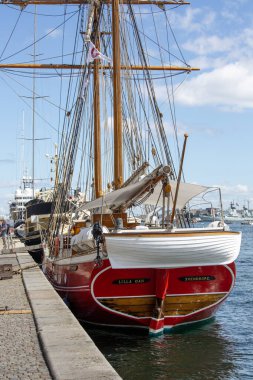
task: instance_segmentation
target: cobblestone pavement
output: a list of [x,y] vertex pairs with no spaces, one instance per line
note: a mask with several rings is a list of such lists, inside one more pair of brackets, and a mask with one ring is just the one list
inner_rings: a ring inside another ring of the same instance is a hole
[[[45,362],[41,351],[32,314],[2,314],[0,317],[0,380],[48,380],[52,379]],[[0,308],[7,306],[9,310],[31,310],[26,296],[22,279],[20,274],[14,275],[12,279],[4,280],[0,280]],[[0,263],[4,255],[0,255]]]

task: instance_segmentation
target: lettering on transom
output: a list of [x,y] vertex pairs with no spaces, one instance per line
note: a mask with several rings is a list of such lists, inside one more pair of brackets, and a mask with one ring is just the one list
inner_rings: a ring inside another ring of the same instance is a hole
[[179,280],[184,282],[199,281],[211,281],[215,280],[215,277],[210,275],[205,275],[207,276],[190,276],[180,277]]
[[148,278],[130,278],[126,279],[117,279],[112,282],[113,284],[120,285],[138,284],[141,284],[149,282],[151,280]]

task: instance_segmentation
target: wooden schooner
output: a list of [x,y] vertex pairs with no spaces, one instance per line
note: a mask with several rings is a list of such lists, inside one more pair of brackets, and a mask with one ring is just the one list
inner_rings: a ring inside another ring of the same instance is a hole
[[[64,64],[16,64],[12,66],[45,69],[56,68],[78,70],[80,75],[74,106],[67,115],[67,127],[62,134],[59,156],[59,163],[51,216],[45,242],[44,272],[54,287],[68,303],[79,320],[93,324],[147,329],[151,335],[173,330],[176,327],[209,320],[232,290],[235,280],[235,261],[240,252],[241,233],[229,231],[223,222],[214,223],[205,228],[191,228],[185,212],[185,206],[193,197],[206,191],[207,187],[183,182],[183,164],[187,138],[185,134],[182,154],[179,149],[174,110],[174,95],[173,76],[198,70],[187,65],[180,51],[179,58],[170,48],[177,49],[178,45],[170,24],[170,15],[173,8],[190,4],[182,0],[161,1],[139,0],[67,0],[0,1],[25,7],[30,4],[79,4],[82,23],[83,51],[81,64],[72,65]],[[171,112],[179,170],[176,170],[170,147],[168,133],[165,127],[169,108]],[[65,207],[72,183],[79,175],[87,178],[81,191],[73,201],[73,208]],[[166,115],[162,115],[160,101],[166,102]]]

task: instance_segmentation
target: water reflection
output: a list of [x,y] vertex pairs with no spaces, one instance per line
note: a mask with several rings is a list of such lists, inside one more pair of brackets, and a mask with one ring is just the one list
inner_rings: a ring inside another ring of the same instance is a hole
[[136,379],[140,380],[157,379],[219,379],[228,379],[237,378],[235,365],[234,363],[235,351],[233,342],[227,337],[222,334],[221,327],[218,323],[213,323],[206,326],[186,332],[169,335],[165,335],[155,338],[141,335],[125,334],[121,332],[113,333],[100,330],[88,330],[88,331],[97,345],[124,380]]

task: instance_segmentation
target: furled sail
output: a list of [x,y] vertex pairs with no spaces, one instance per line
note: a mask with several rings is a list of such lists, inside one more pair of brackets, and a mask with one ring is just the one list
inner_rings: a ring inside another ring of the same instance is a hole
[[[150,174],[136,183],[127,186],[118,190],[113,191],[93,201],[89,202],[82,206],[82,209],[90,210],[102,207],[114,210],[123,207],[129,207],[135,204],[134,203],[133,199],[137,199],[146,193],[150,193],[146,200],[142,203],[162,207],[163,204],[162,187],[161,176],[158,178]],[[202,193],[207,191],[210,187],[186,183],[180,183],[179,192],[177,202],[177,208],[182,209],[188,201],[189,201],[194,197]],[[170,181],[172,199],[174,199],[177,183],[176,181]]]
[[129,201],[138,198],[146,192],[152,192],[157,182],[160,181],[163,176],[159,171],[161,167],[159,167],[150,174],[145,177],[138,182],[129,185],[125,187],[111,192],[102,197],[96,199],[83,205],[81,208],[83,210],[91,210],[97,208],[103,207],[108,208],[114,210],[120,207],[130,207]]

